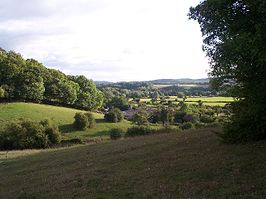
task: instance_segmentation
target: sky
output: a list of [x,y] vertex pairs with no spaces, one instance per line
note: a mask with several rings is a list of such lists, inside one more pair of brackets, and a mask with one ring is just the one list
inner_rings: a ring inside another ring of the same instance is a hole
[[50,68],[57,69],[67,74],[76,75],[84,75],[90,79],[101,81],[137,81],[159,79],[198,78],[206,78],[209,67],[207,58],[202,50],[202,39],[198,22],[188,20],[189,7],[197,5],[201,0],[22,0],[0,0],[0,46],[6,50],[13,50],[20,53],[25,58],[34,58]]

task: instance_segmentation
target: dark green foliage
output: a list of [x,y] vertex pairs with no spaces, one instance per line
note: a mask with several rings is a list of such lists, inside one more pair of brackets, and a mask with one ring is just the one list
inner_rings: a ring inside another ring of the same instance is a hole
[[137,124],[138,125],[147,125],[148,123],[148,112],[144,110],[140,110],[136,112],[135,112],[132,119],[133,123]]
[[53,69],[47,69],[44,65],[33,59],[23,59],[21,55],[12,51],[8,52],[0,48],[0,88],[2,88],[0,92],[0,97],[9,100],[18,100],[38,102],[43,101],[46,103],[65,105],[90,110],[98,109],[103,104],[103,96],[92,81],[83,76],[68,76],[61,72]]
[[197,128],[197,129],[206,127],[206,124],[201,122],[196,122],[195,124],[194,122],[194,127]]
[[117,108],[123,111],[127,110],[129,107],[128,101],[125,97],[121,96],[117,97],[113,97],[109,103],[108,102],[108,107],[111,108]]
[[0,88],[0,98],[4,98],[5,94],[5,90],[1,87]]
[[52,145],[52,144],[56,144],[60,142],[60,138],[61,136],[59,130],[58,132],[58,127],[52,125],[47,121],[35,122],[28,120],[23,120],[16,122],[12,122],[3,128],[2,132],[0,132],[0,148],[3,149],[7,150],[14,149],[20,149],[41,148],[45,148]]
[[185,130],[193,128],[193,123],[189,122],[185,122],[187,123],[183,123],[180,127],[182,130]]
[[95,126],[96,122],[94,116],[91,112],[86,112],[85,114],[88,120],[89,126],[87,127],[92,128]]
[[83,143],[81,139],[79,138],[71,138],[73,139],[62,140],[61,143],[63,145],[67,145],[78,144],[82,144]]
[[113,128],[115,129],[111,129],[110,133],[110,137],[113,141],[114,140],[121,138],[124,133],[125,133],[123,129],[117,128]]
[[213,116],[206,115],[202,115],[200,118],[200,122],[205,123],[210,123],[214,122],[215,118],[211,117]]
[[160,120],[163,124],[165,126],[170,124],[170,122],[171,124],[174,118],[173,115],[173,110],[165,108],[162,108],[160,111]]
[[184,118],[186,114],[186,112],[177,111],[174,115],[174,121],[177,123],[183,123],[184,122]]
[[266,0],[234,0],[230,1],[224,0],[204,0],[198,6],[190,9],[190,18],[199,22],[204,39],[204,44],[203,49],[210,58],[211,70],[210,74],[212,86],[218,90],[224,90],[240,100],[232,106],[232,111],[231,122],[226,125],[225,133],[222,138],[229,142],[245,142],[251,140],[255,140],[266,139],[266,61],[266,16]]
[[89,113],[85,113],[79,112],[80,113],[76,113],[74,117],[74,124],[73,122],[74,127],[78,130],[85,130],[87,128],[92,128],[95,124],[95,120],[93,114]]
[[115,122],[115,123],[119,122],[123,120],[123,114],[121,110],[117,108],[115,108],[111,109],[108,113],[107,112],[104,116],[105,121],[110,122]]
[[149,135],[153,133],[154,131],[154,130],[147,126],[133,126],[135,127],[128,128],[127,133],[126,131],[126,136],[131,137],[136,136],[140,136]]
[[61,134],[59,130],[58,126],[55,125],[51,120],[47,119],[40,121],[40,123],[43,127],[44,125],[45,130],[45,134],[48,136],[49,144],[56,144],[60,143],[61,139]]

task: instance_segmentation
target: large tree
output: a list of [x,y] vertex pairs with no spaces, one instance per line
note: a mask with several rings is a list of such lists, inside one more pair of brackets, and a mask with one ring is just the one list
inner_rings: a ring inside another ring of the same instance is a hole
[[251,140],[266,139],[266,44],[266,0],[205,0],[195,7],[190,9],[189,18],[197,20],[200,25],[204,41],[203,49],[206,53],[210,60],[211,69],[209,74],[212,80],[213,86],[219,89],[227,89],[235,97],[239,100],[232,105],[232,115],[231,119],[232,123],[228,125],[225,131],[224,137],[227,141],[236,142]]

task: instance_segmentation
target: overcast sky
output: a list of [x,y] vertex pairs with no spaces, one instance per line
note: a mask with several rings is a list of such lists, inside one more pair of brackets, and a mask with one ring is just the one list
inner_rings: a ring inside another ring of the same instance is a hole
[[96,80],[119,81],[148,80],[163,78],[202,78],[207,77],[208,61],[201,49],[202,41],[199,25],[194,21],[189,21],[187,15],[190,6],[196,6],[201,0],[0,0],[0,47],[9,50],[14,50],[22,54],[24,58],[34,58],[41,62],[48,67],[58,69],[68,74],[82,74],[91,79]]

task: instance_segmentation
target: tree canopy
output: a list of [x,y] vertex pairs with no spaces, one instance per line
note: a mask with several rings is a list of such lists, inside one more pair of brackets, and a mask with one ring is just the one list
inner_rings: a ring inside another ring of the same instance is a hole
[[0,98],[6,100],[19,100],[50,103],[71,106],[88,110],[100,108],[103,102],[103,94],[98,90],[93,82],[84,76],[68,76],[57,70],[46,68],[44,65],[33,59],[29,59],[25,60],[21,55],[13,51],[7,52],[0,48]]
[[235,142],[251,140],[266,139],[266,71],[266,0],[204,0],[198,5],[190,9],[189,18],[197,20],[200,25],[203,38],[203,48],[210,60],[211,69],[209,74],[212,79],[212,85],[217,89],[226,89],[229,93],[240,100],[232,105],[232,123],[227,126],[224,136],[228,141]]

